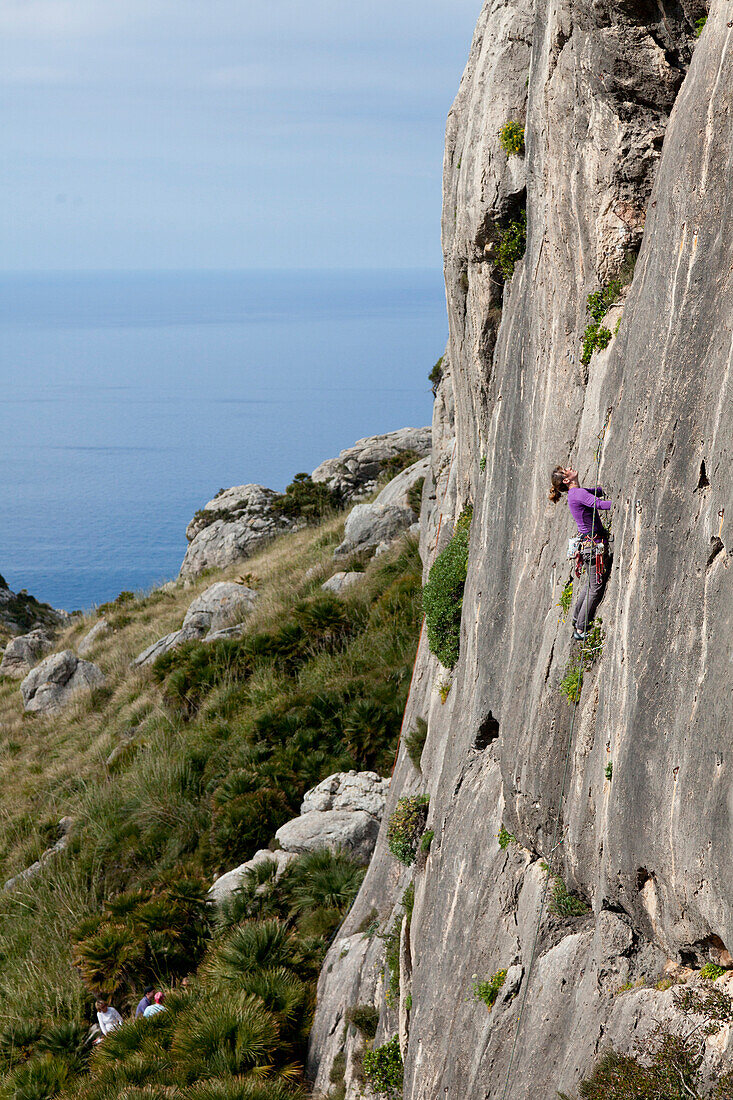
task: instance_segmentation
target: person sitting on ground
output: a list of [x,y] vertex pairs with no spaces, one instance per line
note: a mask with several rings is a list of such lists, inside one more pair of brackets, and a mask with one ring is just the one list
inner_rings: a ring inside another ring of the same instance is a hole
[[135,1013],[135,1020],[143,1016],[146,1009],[152,1005],[154,1000],[153,996],[155,991],[154,986],[147,986],[144,991],[144,995],[138,1004]]
[[583,582],[573,610],[572,620],[574,640],[583,640],[587,638],[608,578],[608,532],[598,516],[598,511],[610,510],[612,501],[605,499],[601,485],[589,490],[579,485],[578,471],[570,467],[557,466],[551,473],[550,501],[557,504],[563,493],[567,493],[569,509],[576,523],[581,541],[579,551],[587,577],[587,582]]
[[98,1024],[102,1035],[94,1041],[97,1043],[101,1042],[104,1037],[123,1023],[123,1019],[119,1012],[113,1007],[108,1002],[105,998],[100,997],[95,1003]]
[[163,992],[159,991],[154,994],[154,1003],[150,1005],[145,1009],[143,1014],[145,1018],[151,1017],[158,1013],[166,1010],[164,1003],[165,996]]

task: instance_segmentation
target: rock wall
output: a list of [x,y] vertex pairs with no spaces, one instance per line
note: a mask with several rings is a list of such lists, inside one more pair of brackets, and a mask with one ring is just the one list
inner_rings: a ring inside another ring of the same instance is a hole
[[[524,0],[488,0],[481,14],[466,71],[447,126],[443,228],[450,337],[435,409],[433,469],[424,489],[421,548],[426,567],[466,501],[474,507],[459,664],[449,677],[421,641],[404,728],[423,716],[429,727],[419,773],[401,748],[386,813],[402,794],[427,791],[435,837],[424,868],[402,869],[386,851],[384,824],[362,891],[323,968],[309,1066],[317,1088],[327,1094],[331,1060],[346,1051],[346,1100],[365,1095],[357,1067],[363,1040],[342,1018],[349,1005],[366,1001],[381,1007],[377,1044],[397,1032],[399,1015],[374,970],[384,959],[384,943],[359,929],[375,912],[382,931],[400,922],[402,892],[414,876],[415,904],[409,931],[411,1010],[403,1035],[406,1100],[489,1098],[548,1100],[575,1088],[607,1041],[627,1050],[673,1012],[670,992],[654,988],[659,976],[715,959],[729,966],[733,939],[731,695],[731,368],[733,349],[733,4],[715,0],[699,40],[693,32],[702,4],[563,0],[535,7]],[[602,609],[606,638],[602,656],[587,677],[571,736],[572,711],[558,688],[571,652],[569,630],[556,604],[569,571],[563,552],[572,527],[565,506],[547,503],[548,473],[557,462],[577,462],[584,484],[595,474],[593,452],[609,409],[610,420],[600,453],[602,484],[614,502],[615,561]],[[580,362],[587,296],[621,272],[641,244],[632,280],[606,322],[617,333],[607,348]],[[590,908],[575,919],[544,915],[531,980],[527,986],[547,859]],[[495,264],[497,225],[517,216],[526,200],[527,250],[505,286]],[[512,975],[491,1013],[471,995],[472,983],[504,968]],[[526,123],[526,155],[506,159],[496,133],[508,118]],[[733,1062],[726,1030],[707,1046],[706,1070]],[[567,755],[568,771],[556,852],[551,853]],[[501,851],[495,837],[503,823],[519,842]],[[509,1081],[507,1075],[521,1005],[524,1011]],[[436,687],[452,683],[444,704]]]

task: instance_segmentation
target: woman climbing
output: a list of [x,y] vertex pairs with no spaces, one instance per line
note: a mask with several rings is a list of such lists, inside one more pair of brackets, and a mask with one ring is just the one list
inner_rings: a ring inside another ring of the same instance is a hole
[[583,583],[573,611],[573,639],[580,640],[587,638],[599,603],[603,595],[608,574],[608,532],[601,522],[598,511],[610,510],[612,502],[603,498],[603,488],[585,489],[579,485],[578,470],[558,466],[552,471],[549,498],[554,504],[559,501],[563,493],[567,493],[569,509],[576,523],[580,539],[577,561],[576,575],[580,577],[580,569],[584,566],[588,583]]

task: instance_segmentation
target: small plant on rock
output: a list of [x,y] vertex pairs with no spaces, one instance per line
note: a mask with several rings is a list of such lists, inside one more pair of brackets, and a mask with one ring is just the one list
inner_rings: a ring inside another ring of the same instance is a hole
[[588,905],[580,898],[568,891],[562,876],[553,876],[553,881],[551,897],[549,908],[551,913],[560,917],[577,917],[585,915],[589,910]]
[[405,742],[408,755],[413,765],[419,773],[421,770],[421,757],[426,740],[428,731],[428,727],[427,722],[421,717],[415,719],[414,727],[409,729],[405,738]]
[[520,123],[514,120],[510,120],[503,125],[499,132],[499,141],[507,156],[519,155],[523,155],[525,150],[525,129]]
[[526,244],[526,212],[522,211],[517,219],[499,226],[496,249],[497,263],[505,279],[511,279],[515,265],[524,255]]
[[379,1019],[379,1013],[373,1005],[361,1004],[349,1008],[346,1013],[346,1020],[360,1031],[366,1038],[371,1039],[375,1036]]
[[501,969],[494,974],[490,979],[482,981],[474,980],[472,987],[472,991],[475,997],[484,1003],[490,1012],[504,983],[507,975],[507,969]]
[[433,395],[436,396],[438,387],[443,377],[443,366],[444,356],[441,356],[431,370],[428,377],[431,384]]
[[426,829],[422,837],[420,844],[420,851],[426,855],[429,853],[434,837],[434,829]]
[[612,779],[613,773],[613,762],[609,761],[605,766],[604,771],[605,778],[609,781],[613,780]]
[[517,843],[517,839],[515,835],[510,833],[502,823],[497,838],[499,846],[502,851],[507,849],[510,843]]
[[571,577],[564,586],[559,600],[557,606],[561,609],[562,615],[562,621],[565,622],[572,603],[573,593],[573,580]]
[[460,631],[463,597],[468,565],[468,547],[472,510],[467,507],[458,519],[452,539],[434,561],[423,591],[423,602],[429,647],[445,668],[452,669],[458,661],[460,642]]
[[402,1094],[403,1082],[403,1064],[399,1046],[399,1039],[397,1035],[375,1050],[364,1052],[364,1070],[365,1076],[373,1091],[392,1100],[399,1100]]
[[609,310],[617,301],[622,285],[620,280],[614,279],[604,288],[588,295],[587,302],[587,309],[592,318],[592,322],[586,328],[583,335],[583,344],[581,356],[581,361],[584,365],[588,365],[592,356],[595,351],[605,349],[611,341],[613,335],[610,329],[602,325],[602,321]]
[[707,22],[708,16],[706,15],[696,20],[695,27],[695,37],[699,38],[703,31]]
[[714,981],[726,973],[725,969],[717,964],[709,962],[700,969],[700,977],[707,980]]
[[424,831],[429,798],[426,794],[418,796],[405,796],[399,799],[397,806],[390,817],[387,829],[387,842],[390,852],[401,862],[408,866],[414,862],[418,845]]

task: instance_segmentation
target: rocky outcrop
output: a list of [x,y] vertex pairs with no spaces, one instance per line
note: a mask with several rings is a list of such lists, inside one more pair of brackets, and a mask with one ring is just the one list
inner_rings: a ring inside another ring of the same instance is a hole
[[349,448],[342,451],[337,458],[327,460],[319,465],[311,475],[314,482],[324,482],[339,495],[344,502],[349,502],[357,497],[367,495],[374,491],[390,460],[408,451],[420,457],[426,456],[431,450],[431,428],[405,428],[394,432],[362,439]]
[[[255,484],[249,484],[222,490],[195,515],[187,527],[186,534],[189,544],[179,574],[180,578],[190,580],[209,568],[223,569],[246,559],[272,537],[297,527],[300,520],[280,513],[271,506],[277,492]],[[391,461],[408,452],[422,458],[430,451],[431,428],[405,428],[391,433],[362,439],[335,458],[327,460],[316,468],[311,476],[314,482],[325,482],[334,492],[337,499],[346,504],[355,498],[373,492]]]
[[298,855],[327,848],[350,852],[358,861],[367,862],[372,852],[384,810],[390,781],[373,772],[352,772],[332,774],[305,794],[300,809],[300,815],[284,825],[274,834],[281,847],[274,850],[264,849],[257,851],[251,859],[217,878],[209,891],[209,900],[220,904],[244,883],[248,871],[269,859],[277,864],[276,878],[280,876],[292,860]]
[[53,643],[53,635],[46,629],[40,628],[14,638],[6,646],[0,667],[0,676],[18,679],[24,678],[27,674],[52,647]]
[[241,622],[230,626],[231,620],[250,613],[257,599],[257,592],[239,583],[220,581],[210,586],[190,604],[180,629],[172,632],[154,642],[138,655],[132,663],[135,668],[152,664],[159,656],[189,641],[200,640],[211,642],[226,638],[240,636],[245,626]]
[[68,614],[39,601],[24,589],[17,593],[12,592],[4,579],[0,574],[0,630],[12,633],[26,633],[39,628],[53,629],[66,623],[69,618]]
[[347,517],[343,542],[334,551],[335,558],[381,546],[385,547],[415,522],[417,514],[413,507],[412,489],[425,479],[431,467],[430,457],[415,463],[391,479],[372,502],[356,504]]
[[105,675],[96,665],[80,659],[72,650],[65,650],[46,657],[23,680],[20,687],[24,705],[26,711],[50,713],[60,710],[68,704],[77,693],[99,686],[105,682]]
[[85,656],[92,650],[99,640],[105,636],[111,631],[107,619],[101,618],[91,628],[78,643],[77,647],[77,651],[80,656]]
[[222,491],[204,506],[189,523],[186,534],[189,544],[180,571],[180,578],[192,578],[209,568],[223,569],[250,556],[256,548],[276,535],[293,528],[293,520],[272,511],[271,502],[277,495],[274,491],[255,484],[247,484]]
[[300,816],[286,823],[277,830],[275,837],[284,851],[300,854],[325,848],[347,851],[358,861],[367,863],[374,848],[390,782],[372,772],[336,773],[305,794]]
[[[400,750],[385,817],[402,794],[429,792],[432,845],[423,867],[402,870],[387,851],[384,823],[360,895],[332,947],[321,977],[308,1066],[321,1088],[344,1041],[348,1064],[355,1039],[341,1028],[340,980],[347,982],[351,1004],[378,1001],[382,1012],[375,1044],[407,1030],[404,1100],[431,1100],[438,1096],[555,1100],[558,1090],[573,1096],[605,1043],[626,1052],[648,1039],[659,1022],[681,1020],[659,978],[696,980],[703,962],[729,958],[733,939],[733,876],[729,859],[730,567],[731,332],[733,328],[733,193],[728,185],[733,147],[733,30],[727,4],[715,0],[699,41],[692,30],[702,6],[563,3],[553,7],[489,0],[481,14],[466,73],[448,123],[443,226],[450,336],[436,403],[436,454],[423,498],[421,549],[427,567],[465,504],[474,505],[458,662],[444,703],[433,687],[445,675],[422,639],[404,723],[428,721],[420,774]],[[558,687],[571,659],[568,629],[555,607],[569,572],[563,547],[571,528],[565,505],[547,505],[548,471],[557,461],[578,464],[585,483],[596,474],[593,455],[609,409],[612,415],[600,448],[601,480],[614,502],[615,559],[602,611],[606,643],[585,679],[576,715]],[[381,931],[405,926],[400,899],[411,877],[416,893],[409,931],[411,997],[408,1029],[374,984],[374,942],[356,930],[376,910]],[[617,275],[629,279],[605,349],[582,357],[587,297]],[[509,279],[496,265],[498,234],[527,204],[526,250]],[[542,907],[546,861],[588,908],[572,917]],[[704,1066],[710,1080],[733,1064],[726,1028],[706,1041]],[[526,124],[526,155],[506,159],[496,133],[510,118]],[[472,984],[507,969],[507,977],[491,1013],[472,993]],[[348,973],[338,970],[340,951],[361,944]],[[496,839],[502,825],[517,839],[501,850]],[[642,242],[633,276],[624,259]]]
[[279,879],[289,863],[296,858],[294,853],[277,850],[262,849],[257,851],[251,859],[218,877],[214,882],[207,895],[210,902],[220,904],[232,896],[245,882],[249,871],[253,870],[262,863],[272,862],[276,863],[275,882]]
[[320,586],[325,591],[339,595],[346,590],[363,579],[364,574],[357,571],[340,571],[335,573]]

